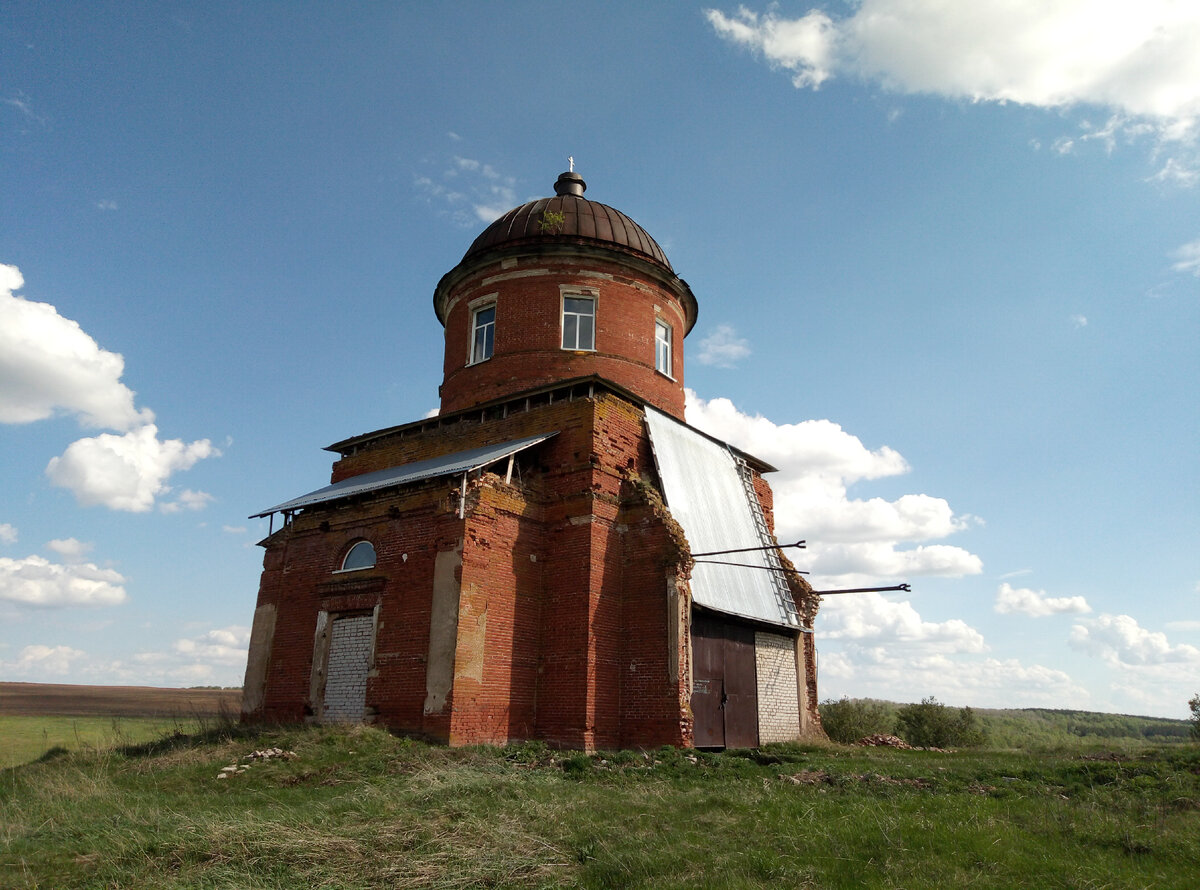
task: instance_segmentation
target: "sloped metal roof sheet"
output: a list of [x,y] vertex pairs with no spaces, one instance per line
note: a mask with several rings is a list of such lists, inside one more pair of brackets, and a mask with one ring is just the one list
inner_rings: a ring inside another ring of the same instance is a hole
[[[648,406],[645,411],[653,451],[668,508],[682,527],[693,553],[766,546],[772,544],[760,534],[736,463],[729,447]],[[694,603],[723,613],[785,626],[792,626],[778,600],[771,572],[774,568],[765,551],[750,551],[725,558],[754,567],[697,562],[692,571],[691,586]]]
[[318,504],[345,498],[385,488],[394,487],[435,477],[473,471],[540,443],[558,434],[554,431],[543,434],[463,451],[354,476],[253,514],[250,518],[264,517],[276,512],[290,512]]

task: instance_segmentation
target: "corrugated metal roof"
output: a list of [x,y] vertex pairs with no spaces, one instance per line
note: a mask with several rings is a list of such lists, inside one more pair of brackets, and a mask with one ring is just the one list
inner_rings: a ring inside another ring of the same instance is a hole
[[539,435],[473,449],[354,476],[254,514],[250,518],[264,517],[276,512],[289,512],[311,506],[385,488],[398,486],[435,477],[473,471],[540,443],[557,434],[555,431]]
[[[648,406],[645,410],[652,447],[668,508],[682,527],[693,553],[765,546],[774,542],[761,539],[748,496],[729,447]],[[765,551],[752,551],[729,557],[730,561],[745,563],[753,567],[697,563],[692,570],[691,587],[694,603],[723,613],[790,627],[790,623],[779,602],[771,575],[773,567]]]

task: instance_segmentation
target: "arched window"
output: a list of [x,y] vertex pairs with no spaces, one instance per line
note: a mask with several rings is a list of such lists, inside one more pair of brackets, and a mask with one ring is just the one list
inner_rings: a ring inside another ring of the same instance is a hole
[[376,554],[373,545],[368,541],[362,540],[353,545],[347,553],[342,563],[340,571],[349,571],[374,567],[376,563]]

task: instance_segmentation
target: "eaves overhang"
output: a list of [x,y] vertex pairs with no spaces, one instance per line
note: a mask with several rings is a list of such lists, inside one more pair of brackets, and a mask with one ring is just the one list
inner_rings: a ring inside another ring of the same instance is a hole
[[[625,387],[599,375],[586,375],[563,380],[511,394],[443,415],[439,415],[356,435],[327,446],[324,450],[345,456],[360,448],[384,438],[414,433],[425,433],[442,426],[490,417],[510,406],[515,409],[532,400],[557,393],[567,393],[569,398],[582,391],[585,396],[598,390],[605,390],[643,408],[650,404],[647,400]],[[777,472],[778,468],[756,456],[693,427],[694,432],[734,452],[761,474]]]
[[557,435],[557,430],[537,435],[453,453],[354,476],[305,494],[251,515],[250,518],[267,517],[276,512],[289,513],[310,507],[433,478],[472,472],[504,459]]

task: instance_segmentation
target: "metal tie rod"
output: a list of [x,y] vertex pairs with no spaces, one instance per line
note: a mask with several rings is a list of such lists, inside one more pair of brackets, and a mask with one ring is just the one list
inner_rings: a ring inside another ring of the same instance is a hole
[[715,564],[750,568],[770,571],[787,574],[791,571],[795,571],[798,574],[809,574],[808,572],[800,570],[791,570],[781,567],[758,565],[716,560],[697,559],[693,561],[698,564]]
[[806,540],[801,540],[793,544],[777,544],[755,547],[739,548],[726,550],[697,553],[692,554],[693,558],[700,557],[730,554],[734,553],[759,551],[788,548],[793,547],[801,549],[806,549]]
[[819,595],[847,594],[851,593],[874,592],[882,592],[897,591],[910,592],[911,588],[908,582],[900,585],[885,587],[875,587],[844,589],[813,591]]

